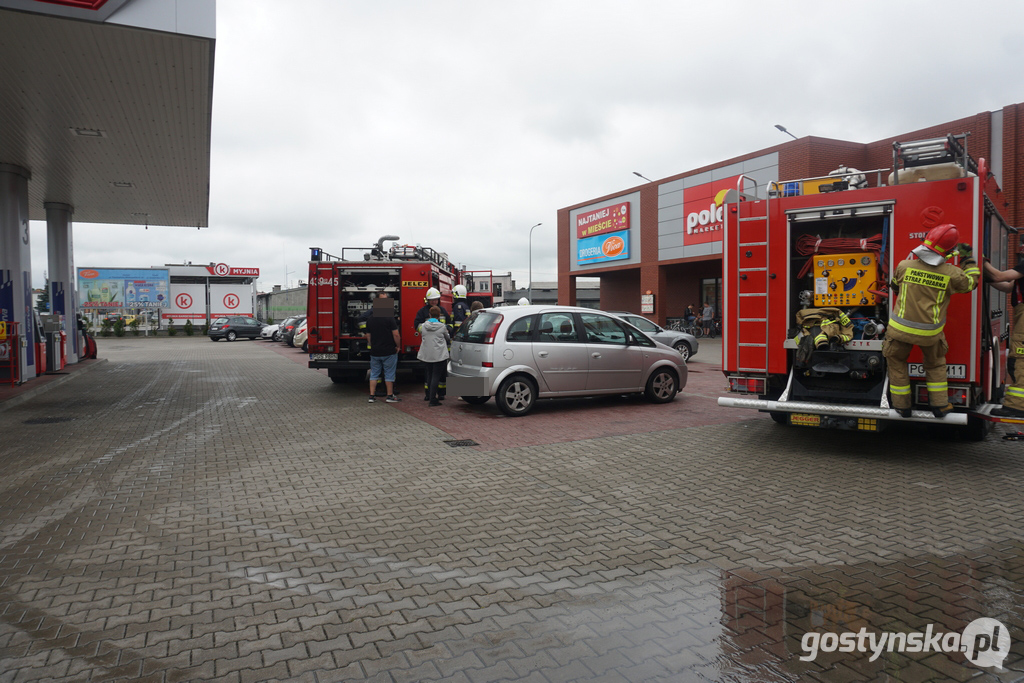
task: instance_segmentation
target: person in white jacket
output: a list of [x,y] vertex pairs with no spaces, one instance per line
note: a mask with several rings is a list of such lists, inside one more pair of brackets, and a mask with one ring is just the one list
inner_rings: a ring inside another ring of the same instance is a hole
[[430,316],[419,328],[421,344],[416,357],[424,363],[425,381],[427,387],[426,398],[429,402],[428,406],[439,406],[443,396],[439,396],[438,387],[445,381],[451,338],[447,325],[439,320],[441,311],[439,307],[433,305],[430,309]]

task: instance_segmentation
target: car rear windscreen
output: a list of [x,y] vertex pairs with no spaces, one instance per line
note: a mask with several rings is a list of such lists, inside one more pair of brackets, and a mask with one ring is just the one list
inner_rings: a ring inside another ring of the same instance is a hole
[[483,343],[495,322],[501,318],[499,314],[492,312],[479,311],[472,316],[460,329],[455,336],[455,340],[474,343]]

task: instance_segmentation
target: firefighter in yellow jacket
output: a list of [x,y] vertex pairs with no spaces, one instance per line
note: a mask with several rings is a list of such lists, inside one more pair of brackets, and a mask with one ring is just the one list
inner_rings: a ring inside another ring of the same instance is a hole
[[1024,242],[1019,247],[1019,258],[1015,267],[1001,272],[986,260],[984,264],[986,279],[992,286],[1001,291],[1011,293],[1011,302],[1013,314],[1011,335],[1009,336],[1007,369],[1014,381],[1006,387],[1002,405],[992,410],[990,414],[999,417],[1024,418]]
[[[968,244],[959,244],[959,232],[953,224],[943,224],[929,231],[920,245],[912,251],[919,258],[903,260],[896,268],[893,279],[893,289],[897,294],[883,344],[883,354],[888,362],[889,386],[893,407],[901,417],[910,417],[912,400],[907,360],[914,345],[921,347],[931,410],[937,419],[944,416],[953,409],[948,400],[946,354],[948,347],[943,331],[951,293],[967,293],[976,288],[981,276]],[[955,252],[960,252],[962,259],[962,269],[945,261]]]

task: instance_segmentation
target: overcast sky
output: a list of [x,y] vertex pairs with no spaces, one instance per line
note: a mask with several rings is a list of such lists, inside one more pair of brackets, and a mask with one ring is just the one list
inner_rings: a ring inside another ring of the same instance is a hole
[[[1024,1],[998,0],[973,5],[943,0],[781,3],[673,0],[610,3],[602,0],[486,1],[217,0],[209,230],[74,224],[75,261],[78,266],[143,267],[188,261],[261,268],[260,290],[305,279],[310,245],[338,254],[343,247],[369,246],[385,233],[447,253],[458,264],[512,274],[525,287],[530,264],[528,234],[534,223],[532,271],[535,281],[555,281],[557,209],[642,184],[633,171],[655,180],[789,140],[773,124],[782,124],[799,137],[809,135],[867,142],[1024,101],[1020,73],[1024,60]],[[46,267],[45,223],[33,222],[33,271],[39,287]]]

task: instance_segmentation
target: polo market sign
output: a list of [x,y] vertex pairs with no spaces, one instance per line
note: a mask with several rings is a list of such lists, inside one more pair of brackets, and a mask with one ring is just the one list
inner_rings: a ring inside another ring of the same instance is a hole
[[725,219],[725,198],[728,190],[736,188],[738,175],[685,189],[683,193],[684,213],[684,223],[683,244],[687,246],[718,241],[722,241]]

